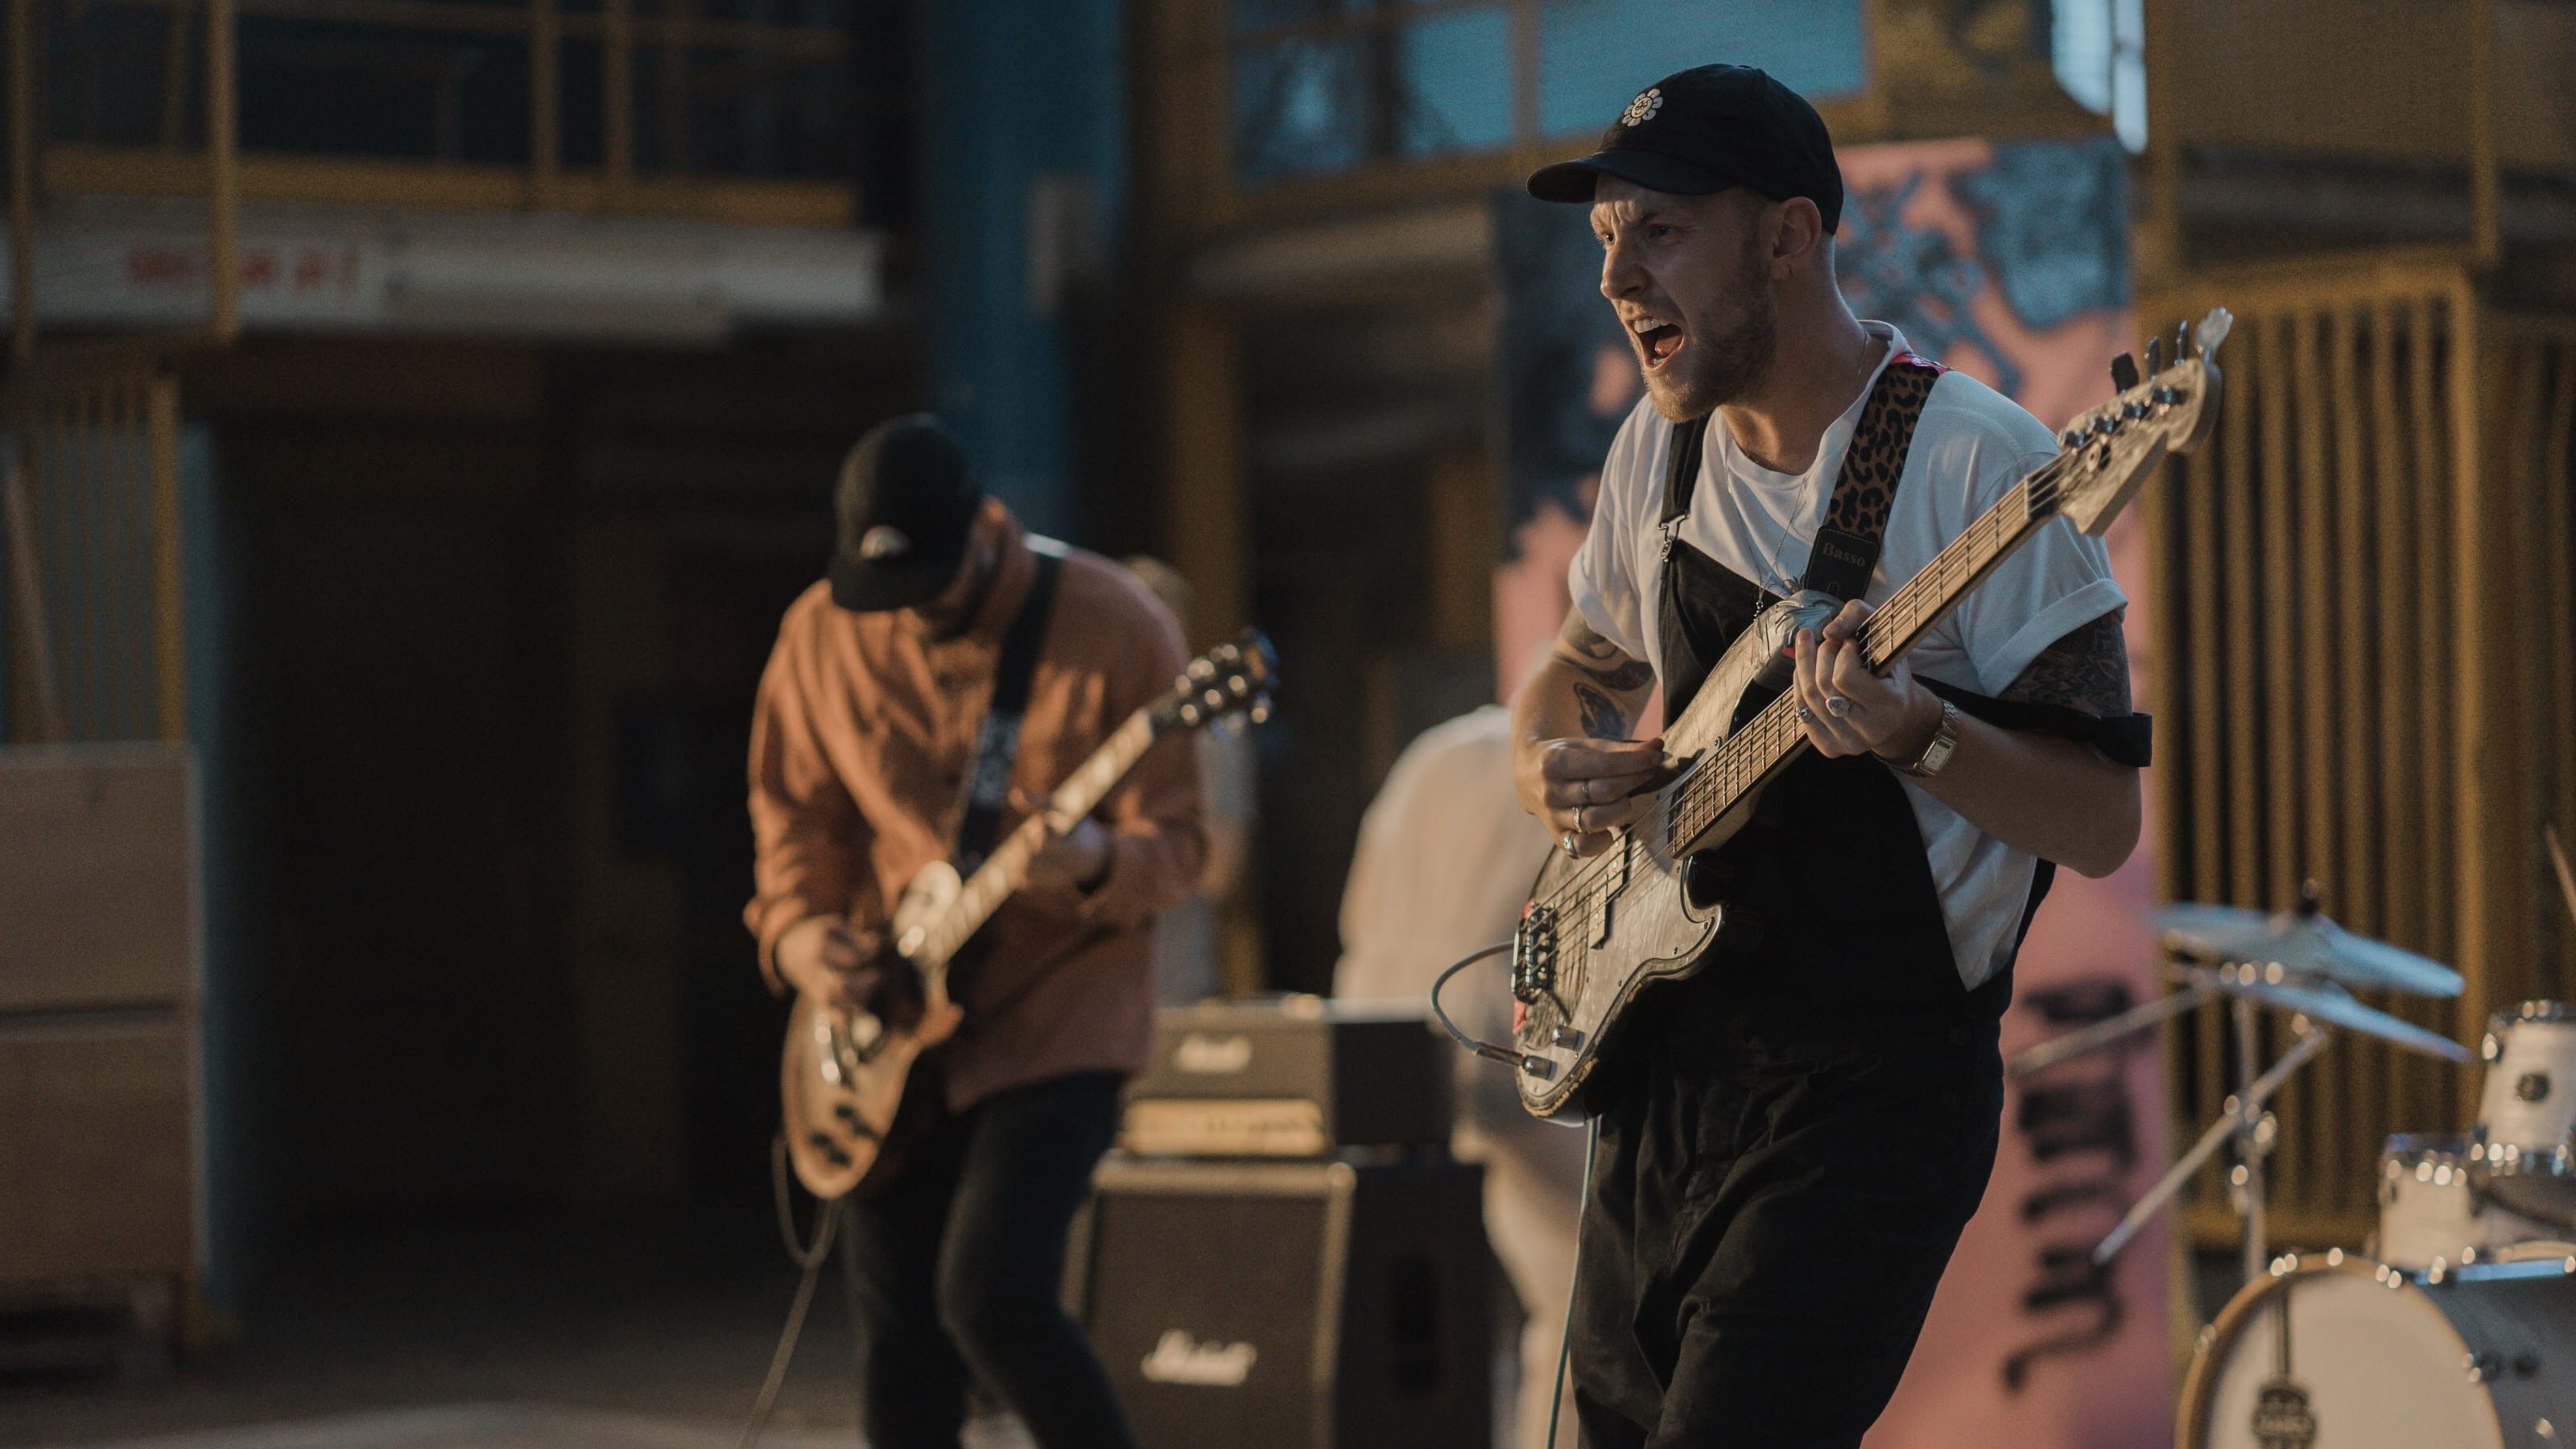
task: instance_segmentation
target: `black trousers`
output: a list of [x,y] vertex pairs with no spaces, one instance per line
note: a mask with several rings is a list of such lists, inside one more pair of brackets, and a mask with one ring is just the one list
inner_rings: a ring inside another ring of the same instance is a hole
[[1994,1023],[1915,1022],[1837,1038],[1717,1019],[1693,1010],[1642,1042],[1595,1099],[1601,1133],[1580,1233],[1581,1271],[1575,1294],[1572,1364],[1583,1443],[1589,1449],[1850,1449],[1894,1393],[1957,1239],[1983,1195],[1996,1150],[2003,1097]]
[[1066,1237],[1073,1216],[1089,1191],[1092,1170],[1114,1136],[1119,1079],[1095,1072],[1047,1081],[1002,1092],[932,1126],[895,1178],[873,1198],[852,1201],[842,1248],[844,1276],[857,1333],[862,1430],[872,1449],[956,1449],[971,1377],[998,1391],[1044,1449],[1122,1449],[1135,1441],[1113,1387],[1079,1326],[1064,1312],[1059,1299]]

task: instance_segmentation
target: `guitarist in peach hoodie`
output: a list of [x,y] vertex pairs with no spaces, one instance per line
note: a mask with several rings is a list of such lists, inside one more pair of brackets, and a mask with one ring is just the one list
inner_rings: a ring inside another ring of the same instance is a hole
[[[758,695],[748,765],[757,893],[745,910],[772,987],[901,1020],[918,975],[884,950],[884,929],[905,885],[926,865],[999,840],[1138,708],[1168,688],[1187,660],[1175,621],[1144,587],[1117,563],[1029,535],[998,500],[985,497],[956,441],[927,416],[881,424],[848,455],[836,495],[839,536],[829,573],[788,610]],[[902,1144],[890,1178],[852,1195],[840,1250],[860,1340],[862,1431],[883,1446],[957,1445],[971,1378],[997,1390],[1042,1446],[1121,1446],[1134,1440],[1107,1374],[1057,1297],[1066,1230],[1114,1133],[1120,1084],[1149,1061],[1154,998],[1153,917],[1191,892],[1205,851],[1193,738],[1158,742],[1091,814],[1049,841],[950,978],[964,1012],[957,1035],[925,1056],[905,1086]],[[1008,635],[1025,608],[1044,610],[1016,736],[986,728]]]

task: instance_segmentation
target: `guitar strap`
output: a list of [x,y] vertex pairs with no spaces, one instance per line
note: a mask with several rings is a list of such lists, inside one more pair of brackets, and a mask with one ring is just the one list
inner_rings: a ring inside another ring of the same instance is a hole
[[1008,790],[1036,662],[1049,619],[1062,553],[1033,539],[1030,544],[1036,568],[1028,595],[1001,641],[992,695],[979,731],[975,754],[966,771],[965,799],[952,859],[960,876],[971,876],[994,846],[1000,818],[1008,802]]
[[[1944,366],[1910,353],[1899,353],[1883,367],[1846,449],[1824,520],[1812,544],[1802,586],[1846,601],[1865,596],[1883,545],[1884,530],[1920,413]],[[1666,555],[1690,507],[1702,461],[1709,414],[1677,426],[1659,525]]]

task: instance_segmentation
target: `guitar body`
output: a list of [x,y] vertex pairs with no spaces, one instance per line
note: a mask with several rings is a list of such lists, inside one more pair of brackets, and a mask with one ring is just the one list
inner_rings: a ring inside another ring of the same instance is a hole
[[[913,1067],[923,1053],[954,1035],[963,1013],[948,996],[943,973],[924,973],[925,1003],[920,1020],[908,1029],[893,1027],[871,1014],[848,1012],[800,993],[792,1009],[782,1059],[782,1112],[791,1161],[799,1180],[818,1197],[833,1198],[882,1180],[896,1167],[902,1146],[897,1124]],[[895,913],[891,939],[902,941],[916,926],[945,910],[961,891],[962,879],[947,861],[932,862],[908,885]]]
[[[1541,1117],[1572,1117],[1582,1113],[1580,1092],[1633,1001],[1650,987],[1696,974],[1722,921],[1719,905],[1691,901],[1685,875],[1687,853],[1717,848],[1741,829],[1759,796],[1758,784],[1731,810],[1689,841],[1673,841],[1666,798],[1601,854],[1577,859],[1554,851],[1539,873],[1515,949],[1516,981],[1531,968],[1548,983],[1531,1002],[1514,1042],[1522,1057],[1519,1085],[1525,1108]],[[1837,605],[1820,595],[1801,595],[1765,611],[1731,644],[1681,717],[1666,731],[1667,746],[1689,766],[1726,738],[1741,702],[1797,628],[1830,618]],[[1551,911],[1543,902],[1576,900],[1582,909]]]

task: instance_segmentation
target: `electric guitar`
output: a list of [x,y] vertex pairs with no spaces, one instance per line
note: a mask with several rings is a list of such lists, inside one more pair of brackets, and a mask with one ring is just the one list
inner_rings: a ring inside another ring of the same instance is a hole
[[1052,794],[1045,809],[1020,822],[967,878],[946,860],[928,864],[906,887],[893,914],[887,949],[895,966],[917,971],[921,1011],[909,1025],[898,1025],[871,1012],[850,1012],[801,993],[793,1006],[781,1062],[784,1132],[796,1176],[817,1197],[835,1198],[861,1187],[874,1169],[889,1171],[898,1113],[913,1066],[924,1052],[955,1035],[965,1010],[950,994],[950,965],[975,934],[1025,882],[1028,863],[1050,836],[1066,834],[1105,798],[1155,742],[1166,735],[1245,717],[1256,723],[1268,719],[1276,663],[1269,643],[1249,629],[1238,639],[1192,661],[1168,692],[1131,714]]
[[[1541,1118],[1567,1113],[1623,1015],[1646,987],[1696,973],[1720,924],[1722,907],[1690,896],[1684,866],[1690,855],[1722,845],[1747,823],[1761,789],[1803,754],[1810,743],[1785,692],[1739,723],[1739,704],[1757,680],[1775,689],[1786,681],[1776,662],[1799,628],[1822,626],[1843,602],[1808,590],[1766,610],[1734,642],[1666,736],[1667,749],[1685,762],[1644,813],[1604,851],[1580,860],[1555,851],[1540,872],[1512,944],[1512,989],[1526,1010],[1511,1046],[1523,1106]],[[2114,366],[2120,395],[2079,418],[2062,434],[2060,454],[2025,478],[1875,610],[1857,637],[1869,666],[1883,674],[2012,551],[2054,517],[2067,517],[2088,534],[2103,533],[2163,457],[2199,447],[2216,424],[2221,378],[2212,358],[2233,322],[2221,307],[2178,334],[2173,365],[2162,366],[2162,338],[2147,346],[2150,377],[2142,381],[2127,356]]]

